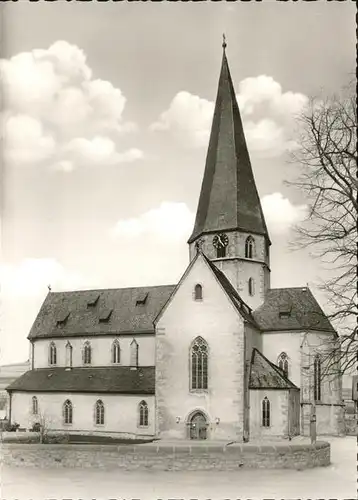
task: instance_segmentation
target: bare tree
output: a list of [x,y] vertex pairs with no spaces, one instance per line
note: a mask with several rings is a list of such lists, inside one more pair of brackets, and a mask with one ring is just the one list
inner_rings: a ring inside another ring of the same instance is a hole
[[329,307],[332,311],[328,316],[339,333],[339,339],[331,340],[331,348],[326,350],[325,363],[327,373],[348,372],[356,364],[358,344],[357,333],[357,269],[356,265],[357,251],[357,118],[356,93],[353,85],[349,85],[338,95],[324,99],[312,99],[307,107],[299,118],[298,149],[292,153],[292,161],[301,168],[296,180],[286,183],[299,189],[306,196],[309,206],[308,216],[296,229],[296,238],[292,247],[298,249],[310,247],[312,254],[328,265],[331,277],[319,285],[329,298]]

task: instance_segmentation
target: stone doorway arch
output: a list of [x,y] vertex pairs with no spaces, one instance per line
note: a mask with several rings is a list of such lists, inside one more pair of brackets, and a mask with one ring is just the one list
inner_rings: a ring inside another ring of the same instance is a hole
[[203,412],[199,410],[195,410],[189,417],[188,422],[189,426],[189,439],[194,440],[204,440],[208,439],[208,429],[209,425],[208,420],[206,416]]

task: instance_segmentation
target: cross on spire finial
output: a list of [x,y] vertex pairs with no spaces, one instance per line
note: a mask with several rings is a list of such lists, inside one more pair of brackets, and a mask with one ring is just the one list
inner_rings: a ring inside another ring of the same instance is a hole
[[226,41],[226,37],[224,33],[223,36],[223,41],[222,46],[224,50],[226,49],[227,45]]

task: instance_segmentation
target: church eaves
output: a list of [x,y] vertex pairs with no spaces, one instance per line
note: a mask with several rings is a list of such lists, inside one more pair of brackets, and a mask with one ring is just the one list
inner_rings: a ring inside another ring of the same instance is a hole
[[222,64],[214,113],[202,185],[193,233],[190,237],[188,243],[193,241],[202,234],[219,231],[236,230],[265,235],[269,241],[269,237],[260,201],[255,182],[243,129],[243,126],[225,51],[226,45],[224,41]]

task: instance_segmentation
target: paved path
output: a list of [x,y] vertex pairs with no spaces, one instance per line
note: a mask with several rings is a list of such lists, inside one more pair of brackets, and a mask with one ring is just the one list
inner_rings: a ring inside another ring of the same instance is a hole
[[103,500],[113,499],[122,500],[138,499],[142,500],[195,499],[201,500],[246,499],[274,499],[293,498],[306,499],[310,498],[337,499],[357,499],[356,469],[357,447],[355,437],[330,438],[332,449],[332,463],[329,467],[312,469],[303,471],[289,470],[245,470],[222,472],[129,472],[112,470],[54,469],[11,468],[4,466],[1,472],[1,489],[0,498],[8,500],[36,500],[69,498],[86,500],[90,499]]

